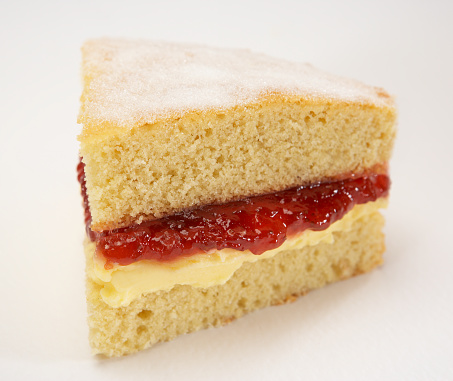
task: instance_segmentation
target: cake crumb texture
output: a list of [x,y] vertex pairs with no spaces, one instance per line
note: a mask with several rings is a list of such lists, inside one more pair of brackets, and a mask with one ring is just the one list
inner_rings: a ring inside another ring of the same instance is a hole
[[[102,301],[100,294],[100,286],[88,278],[87,294],[90,332],[90,342],[94,353],[109,356],[119,356],[133,353],[149,347],[158,342],[171,340],[179,335],[211,327],[220,326],[259,308],[293,301],[299,296],[329,283],[345,279],[371,270],[381,263],[384,250],[384,238],[382,232],[383,218],[379,212],[374,212],[355,221],[350,231],[334,232],[334,243],[323,243],[281,253],[274,257],[253,263],[246,263],[224,284],[203,289],[184,285],[177,285],[169,291],[160,291],[144,295],[126,307],[112,308]],[[88,261],[86,266],[93,266]]]
[[249,196],[283,190],[292,187],[331,179],[339,175],[362,172],[377,165],[386,163],[390,158],[394,136],[395,113],[393,109],[381,109],[355,104],[333,104],[326,102],[290,101],[276,98],[271,101],[232,109],[225,113],[213,112],[187,115],[183,118],[146,125],[120,134],[103,136],[102,141],[95,140],[81,141],[81,152],[85,167],[93,230],[106,230],[160,217],[203,204],[221,203]]

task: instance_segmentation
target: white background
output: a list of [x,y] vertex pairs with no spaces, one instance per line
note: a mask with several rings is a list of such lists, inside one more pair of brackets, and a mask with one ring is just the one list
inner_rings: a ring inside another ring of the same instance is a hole
[[[442,380],[453,379],[453,254],[452,243],[453,139],[451,111],[453,107],[453,1],[244,1],[103,1],[1,1],[0,12],[0,198],[1,202],[0,237],[0,380],[127,380],[131,379],[180,380]],[[328,71],[383,87],[396,96],[399,107],[399,130],[391,167],[393,182],[390,207],[386,213],[387,249],[384,266],[374,272],[313,292],[292,304],[256,312],[223,328],[188,335],[124,359],[104,360],[90,356],[84,291],[83,217],[75,169],[78,157],[76,117],[80,92],[80,46],[85,39],[102,36],[118,36],[192,42],[229,47],[243,47],[292,60],[309,62]]]

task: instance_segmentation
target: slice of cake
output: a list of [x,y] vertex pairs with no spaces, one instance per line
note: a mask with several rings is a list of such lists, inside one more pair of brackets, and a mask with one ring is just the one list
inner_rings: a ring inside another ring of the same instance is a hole
[[203,46],[114,39],[100,39],[87,42],[83,48],[83,90],[79,120],[83,126],[78,171],[84,199],[87,233],[85,248],[87,263],[87,294],[92,352],[113,356],[128,354],[188,332],[223,324],[259,308],[291,301],[300,295],[329,283],[369,271],[381,263],[384,246],[382,230],[383,220],[378,210],[386,205],[389,187],[387,168],[395,133],[395,107],[392,99],[384,90],[327,74],[305,64],[293,63],[246,51],[209,48]]

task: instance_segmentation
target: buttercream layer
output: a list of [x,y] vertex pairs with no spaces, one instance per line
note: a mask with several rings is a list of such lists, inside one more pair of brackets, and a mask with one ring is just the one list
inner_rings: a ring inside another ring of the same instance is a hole
[[225,283],[244,263],[256,262],[274,256],[283,251],[294,250],[323,243],[333,243],[334,232],[347,232],[358,219],[375,212],[380,208],[385,207],[387,202],[386,198],[381,198],[376,201],[356,206],[341,219],[337,221],[324,230],[319,231],[307,230],[286,240],[282,245],[275,249],[266,251],[260,255],[255,255],[249,251],[241,251],[232,249],[214,250],[208,253],[196,254],[189,257],[183,257],[170,262],[144,260],[125,266],[116,265],[109,269],[105,269],[105,260],[95,256],[96,244],[86,239],[85,248],[88,264],[88,276],[95,282],[101,286],[100,294],[105,303],[113,307],[126,306],[145,293],[170,290],[176,285],[188,285],[200,288],[206,288]]

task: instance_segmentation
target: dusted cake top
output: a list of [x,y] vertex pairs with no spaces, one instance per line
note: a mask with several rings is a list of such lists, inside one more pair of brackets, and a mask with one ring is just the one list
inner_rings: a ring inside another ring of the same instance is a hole
[[189,111],[204,111],[212,109],[223,109],[256,102],[268,95],[276,94],[309,98],[373,104],[379,106],[391,106],[393,102],[384,90],[322,72],[307,64],[295,63],[244,50],[222,49],[197,45],[106,38],[88,41],[83,48],[83,75],[85,79],[85,85],[79,121],[87,127],[105,125],[128,128],[155,122],[162,119],[180,116]]

